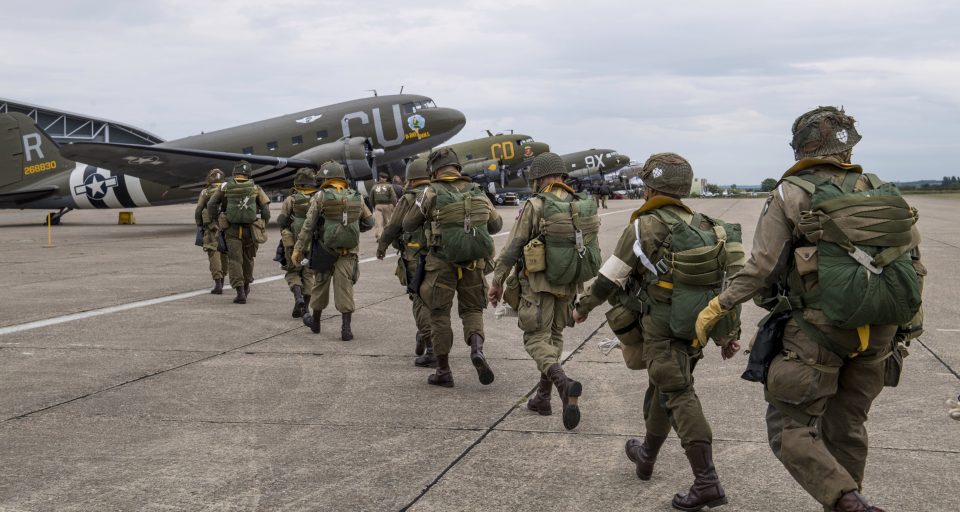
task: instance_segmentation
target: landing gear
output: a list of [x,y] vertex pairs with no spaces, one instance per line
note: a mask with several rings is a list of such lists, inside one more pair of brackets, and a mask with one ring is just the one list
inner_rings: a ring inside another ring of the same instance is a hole
[[[63,207],[56,213],[48,213],[49,219],[50,224],[55,225],[60,225],[62,217],[71,210],[75,209],[71,207]],[[43,225],[47,225],[48,220],[46,216],[44,219]]]

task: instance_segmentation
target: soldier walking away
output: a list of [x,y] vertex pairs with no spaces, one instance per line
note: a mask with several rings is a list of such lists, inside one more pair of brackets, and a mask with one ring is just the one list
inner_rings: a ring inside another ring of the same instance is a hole
[[378,241],[382,234],[384,227],[391,217],[398,199],[396,192],[392,185],[387,182],[387,176],[381,173],[378,177],[378,183],[372,187],[370,194],[372,203],[374,207],[375,223],[375,236]]
[[437,363],[432,341],[429,310],[424,304],[417,291],[410,291],[420,270],[420,266],[425,260],[428,248],[423,226],[411,233],[404,233],[402,229],[402,221],[408,211],[413,208],[418,195],[429,186],[430,180],[425,159],[417,159],[408,163],[406,171],[407,188],[403,193],[379,241],[376,257],[381,260],[385,257],[387,248],[393,244],[399,252],[397,275],[402,285],[407,286],[412,305],[413,314],[418,331],[416,335],[415,353],[417,357],[414,364],[419,367],[435,367]]
[[253,279],[254,260],[258,246],[255,230],[263,230],[270,217],[269,198],[251,177],[252,167],[249,162],[241,161],[233,167],[232,178],[223,183],[210,199],[207,210],[211,219],[219,219],[220,227],[224,230],[228,253],[230,285],[237,291],[234,303],[245,304],[249,293],[249,286]]
[[563,405],[562,422],[567,430],[577,427],[580,419],[578,401],[583,392],[581,383],[566,376],[560,361],[563,345],[563,328],[573,325],[572,316],[573,303],[584,282],[596,276],[602,262],[597,238],[600,222],[595,201],[580,196],[564,182],[568,173],[561,157],[549,151],[536,156],[531,163],[529,178],[536,193],[526,201],[495,266],[494,275],[488,294],[489,300],[495,307],[503,296],[505,283],[513,270],[511,285],[519,284],[519,302],[510,306],[518,310],[518,323],[523,332],[524,347],[536,364],[540,374],[537,390],[527,404],[527,408],[542,415],[551,415],[551,388],[555,385]]
[[202,247],[208,258],[209,268],[214,285],[209,293],[219,295],[223,293],[223,288],[225,271],[228,267],[228,255],[219,251],[219,240],[220,230],[216,217],[211,217],[207,210],[208,202],[224,181],[225,175],[220,169],[214,168],[207,174],[207,187],[201,191],[195,211],[195,219],[197,226],[203,228]]
[[355,308],[353,288],[359,277],[358,253],[359,233],[367,231],[374,226],[373,216],[357,191],[350,188],[343,166],[331,161],[321,165],[316,178],[321,181],[320,190],[313,195],[292,255],[293,261],[301,261],[304,254],[311,253],[311,266],[315,272],[309,307],[313,310],[303,314],[302,321],[315,333],[319,333],[322,310],[329,305],[330,286],[332,281],[335,307],[341,314],[341,341],[353,340],[351,321]]
[[[306,218],[312,196],[317,192],[316,178],[314,172],[308,169],[300,169],[294,179],[294,188],[292,194],[282,202],[278,222],[281,228],[281,240],[284,248],[286,260],[285,279],[294,297],[293,318],[301,318],[305,312],[310,301],[310,294],[314,284],[314,272],[308,265],[304,265],[301,260],[293,260],[293,253],[297,238]],[[305,256],[310,256],[308,251]]]
[[[646,431],[644,440],[629,439],[625,447],[627,457],[635,463],[637,476],[643,481],[651,478],[657,456],[672,427],[679,438],[694,475],[694,481],[687,494],[677,494],[671,502],[675,509],[693,511],[726,504],[727,500],[712,459],[712,432],[694,388],[693,371],[701,358],[704,344],[696,341],[695,324],[697,312],[722,289],[725,278],[743,266],[745,256],[740,237],[740,227],[693,211],[680,199],[689,195],[694,172],[686,159],[674,153],[661,153],[650,156],[640,174],[646,186],[644,194],[645,202],[631,217],[617,244],[613,255],[606,260],[597,279],[575,308],[574,319],[582,323],[591,310],[610,299],[616,304],[607,317],[624,346],[625,359],[629,350],[642,355],[639,364],[628,363],[628,368],[647,368],[649,383],[643,404]],[[739,349],[739,316],[732,315],[709,333],[722,350],[723,359],[731,358]]]
[[604,180],[600,185],[598,189],[598,194],[600,197],[600,202],[603,209],[607,209],[608,207],[607,202],[610,197],[612,193],[609,184]]
[[424,229],[429,247],[425,262],[425,277],[419,289],[420,296],[430,313],[431,334],[437,359],[437,369],[428,379],[428,384],[452,388],[454,381],[449,364],[449,354],[454,342],[450,316],[455,295],[458,303],[458,313],[462,321],[464,338],[471,351],[471,361],[477,371],[481,384],[487,385],[493,382],[495,377],[483,353],[484,335],[482,313],[487,305],[485,272],[489,261],[495,255],[492,236],[502,228],[502,220],[480,187],[472,182],[470,178],[462,175],[458,157],[453,150],[447,148],[432,152],[428,159],[428,170],[433,178],[430,185],[419,194],[414,205],[404,217],[403,228],[406,233],[413,233],[420,229]]
[[853,118],[835,107],[819,107],[800,116],[793,124],[791,144],[796,161],[767,198],[756,229],[751,256],[743,271],[734,276],[725,290],[700,312],[697,323],[698,339],[738,304],[752,298],[782,318],[776,349],[766,372],[767,429],[771,450],[797,482],[828,511],[882,511],[861,496],[868,445],[865,423],[872,403],[885,385],[896,385],[902,364],[903,343],[922,332],[922,317],[918,317],[923,276],[927,273],[920,261],[916,210],[909,207],[893,184],[886,183],[851,162],[852,147],[861,139]]

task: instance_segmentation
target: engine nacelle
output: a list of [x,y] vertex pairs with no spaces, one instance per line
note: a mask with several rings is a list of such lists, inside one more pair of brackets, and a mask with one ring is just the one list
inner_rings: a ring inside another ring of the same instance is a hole
[[353,137],[351,138],[342,138],[332,142],[311,148],[292,157],[294,159],[307,159],[319,165],[327,161],[335,161],[344,165],[349,178],[355,180],[369,179],[373,176],[375,167],[375,157],[383,151],[374,149],[370,139],[362,137]]

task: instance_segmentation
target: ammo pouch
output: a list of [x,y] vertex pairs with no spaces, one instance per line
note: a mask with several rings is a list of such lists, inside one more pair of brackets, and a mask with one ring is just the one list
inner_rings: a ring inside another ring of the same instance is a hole
[[268,237],[266,229],[266,222],[262,219],[258,218],[252,225],[252,229],[254,240],[257,244],[262,244],[268,241]]
[[541,272],[546,270],[546,254],[543,241],[538,238],[535,238],[523,247],[524,268],[528,273]]
[[619,304],[607,311],[606,316],[609,325],[620,342],[625,362],[629,369],[646,369],[645,363],[642,358],[643,336],[639,313]]
[[202,247],[204,246],[204,226],[197,226],[195,241],[195,245]]
[[783,350],[783,338],[785,327],[792,315],[789,311],[769,314],[761,323],[749,350],[749,357],[747,367],[741,376],[744,380],[766,384],[768,371],[772,362]]
[[311,243],[309,261],[309,267],[313,270],[320,273],[332,273],[339,255],[320,244],[319,239],[315,237]]
[[422,254],[418,254],[417,267],[412,280],[407,285],[407,292],[419,297],[420,293],[419,290],[425,278],[426,255],[421,253]]
[[906,347],[895,340],[891,355],[885,360],[884,382],[884,386],[889,387],[896,387],[899,383],[903,367],[903,360],[909,353]]

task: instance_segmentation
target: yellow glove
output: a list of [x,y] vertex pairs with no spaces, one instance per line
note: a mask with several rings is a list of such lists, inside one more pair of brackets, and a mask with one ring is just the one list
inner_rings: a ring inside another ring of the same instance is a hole
[[725,316],[730,313],[730,310],[724,310],[720,304],[718,297],[714,297],[708,304],[698,315],[695,326],[697,338],[694,342],[694,346],[706,346],[710,332],[719,321]]
[[291,256],[292,262],[287,262],[295,266],[299,267],[303,258],[302,252],[295,249]]

